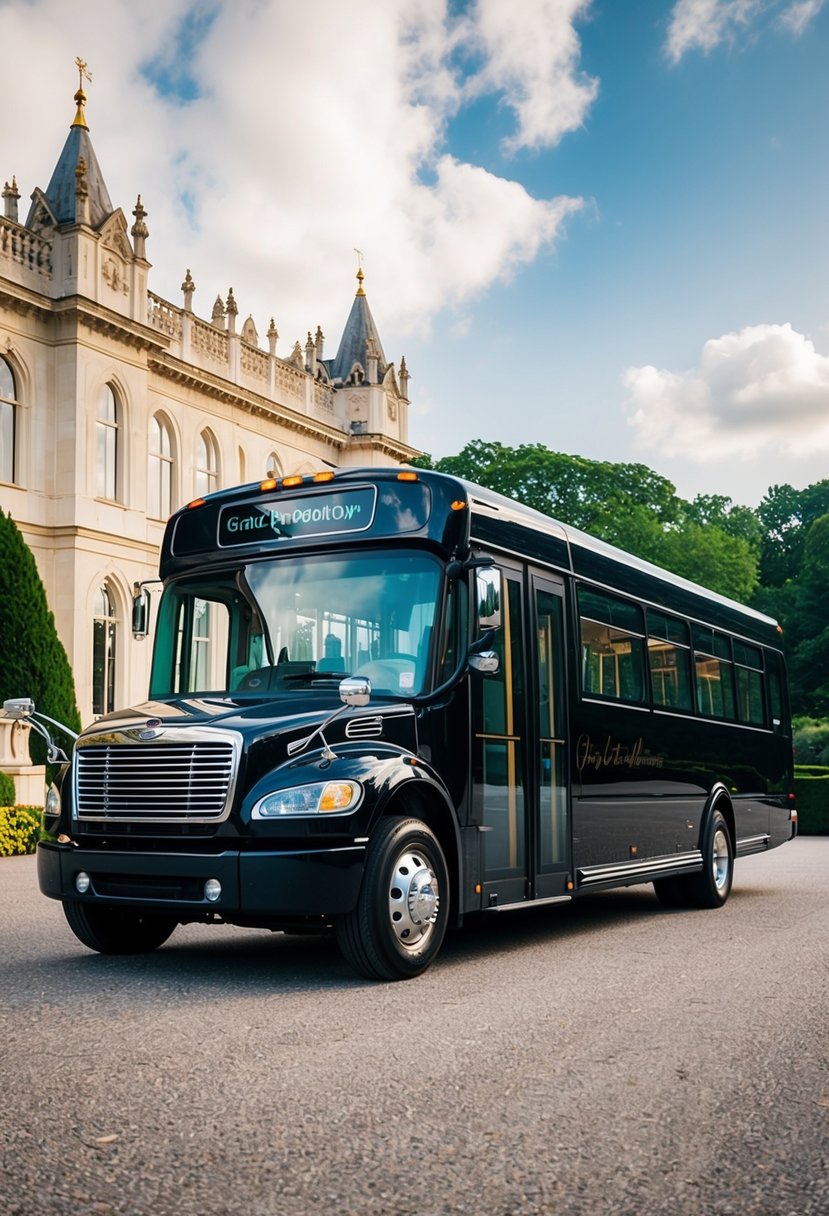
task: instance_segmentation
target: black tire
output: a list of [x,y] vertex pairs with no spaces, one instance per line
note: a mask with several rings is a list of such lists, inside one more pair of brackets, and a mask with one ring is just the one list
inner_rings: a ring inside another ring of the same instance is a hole
[[656,880],[652,883],[658,900],[663,907],[673,909],[685,907],[689,904],[689,896],[687,884],[687,876],[675,877]]
[[336,941],[343,956],[357,972],[369,979],[382,980],[408,979],[420,975],[435,959],[445,935],[449,909],[448,871],[443,853],[435,836],[422,821],[411,818],[393,817],[380,821],[369,843],[362,885],[357,905],[353,911],[338,918],[335,924]]
[[153,951],[163,944],[172,934],[178,923],[175,919],[145,913],[138,910],[91,904],[65,900],[63,908],[66,919],[75,936],[90,949],[105,954],[135,954]]
[[722,813],[715,809],[709,817],[704,832],[702,845],[703,867],[700,872],[687,877],[688,901],[694,906],[702,908],[719,908],[726,902],[733,882],[734,862],[734,847],[727,823]]

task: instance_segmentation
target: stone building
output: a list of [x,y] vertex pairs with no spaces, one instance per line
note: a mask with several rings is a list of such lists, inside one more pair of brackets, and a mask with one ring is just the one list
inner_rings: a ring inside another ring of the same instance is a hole
[[404,359],[397,367],[387,362],[358,272],[358,288],[335,357],[326,359],[321,328],[285,355],[277,354],[278,333],[272,319],[262,347],[252,317],[240,325],[233,291],[215,301],[209,321],[193,312],[195,282],[187,269],[178,304],[162,299],[150,289],[147,215],[139,195],[130,223],[120,207],[113,207],[89,133],[82,82],[75,96],[76,113],[47,188],[35,189],[24,221],[19,210],[20,193],[14,176],[5,184],[0,222],[0,507],[14,518],[35,556],[73,670],[82,720],[145,699],[151,644],[131,637],[130,616],[134,585],[154,578],[165,519],[180,505],[222,486],[331,467],[405,463],[417,453],[408,444],[408,375]]

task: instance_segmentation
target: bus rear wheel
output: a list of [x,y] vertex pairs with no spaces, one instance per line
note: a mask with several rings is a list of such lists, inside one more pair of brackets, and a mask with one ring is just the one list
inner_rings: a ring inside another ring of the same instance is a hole
[[725,818],[719,810],[714,810],[707,821],[702,845],[703,867],[701,871],[686,878],[689,902],[696,907],[707,908],[718,908],[726,902],[733,882],[734,854],[732,839]]
[[441,847],[431,830],[422,821],[411,818],[395,817],[381,820],[370,841],[360,895],[355,909],[339,918],[335,924],[336,940],[343,956],[357,972],[369,979],[392,980],[412,978],[421,974],[432,963],[440,948],[446,931],[449,905],[448,871]]
[[105,954],[134,954],[150,952],[158,948],[171,936],[178,922],[172,918],[147,914],[139,910],[89,904],[73,901],[64,901],[63,908],[66,919],[75,936],[90,949]]

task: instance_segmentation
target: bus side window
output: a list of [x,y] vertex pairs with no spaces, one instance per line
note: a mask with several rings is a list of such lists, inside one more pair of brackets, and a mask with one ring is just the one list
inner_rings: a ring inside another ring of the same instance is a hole
[[651,681],[652,703],[657,707],[688,711],[692,709],[689,637],[687,624],[683,621],[649,609],[647,613],[648,635],[648,653]]
[[771,726],[775,733],[786,734],[786,727],[781,666],[779,658],[776,654],[766,651],[766,671],[769,706],[771,717]]
[[735,720],[735,708],[730,639],[706,627],[694,625],[692,633],[694,642],[697,704],[698,713],[702,716]]
[[580,586],[578,595],[580,612],[582,693],[589,696],[597,695],[640,705],[645,699],[643,622],[640,606]]
[[757,647],[735,639],[733,643],[737,696],[738,719],[744,723],[763,726],[765,720],[765,714],[763,696],[762,651]]

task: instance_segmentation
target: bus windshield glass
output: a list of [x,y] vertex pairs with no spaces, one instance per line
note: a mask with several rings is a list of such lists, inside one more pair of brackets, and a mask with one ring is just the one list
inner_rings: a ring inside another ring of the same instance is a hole
[[430,554],[413,550],[372,550],[346,555],[258,560],[221,573],[183,578],[167,585],[160,605],[151,683],[151,696],[287,692],[353,674],[367,675],[375,692],[410,697],[424,690],[442,573],[441,563]]

